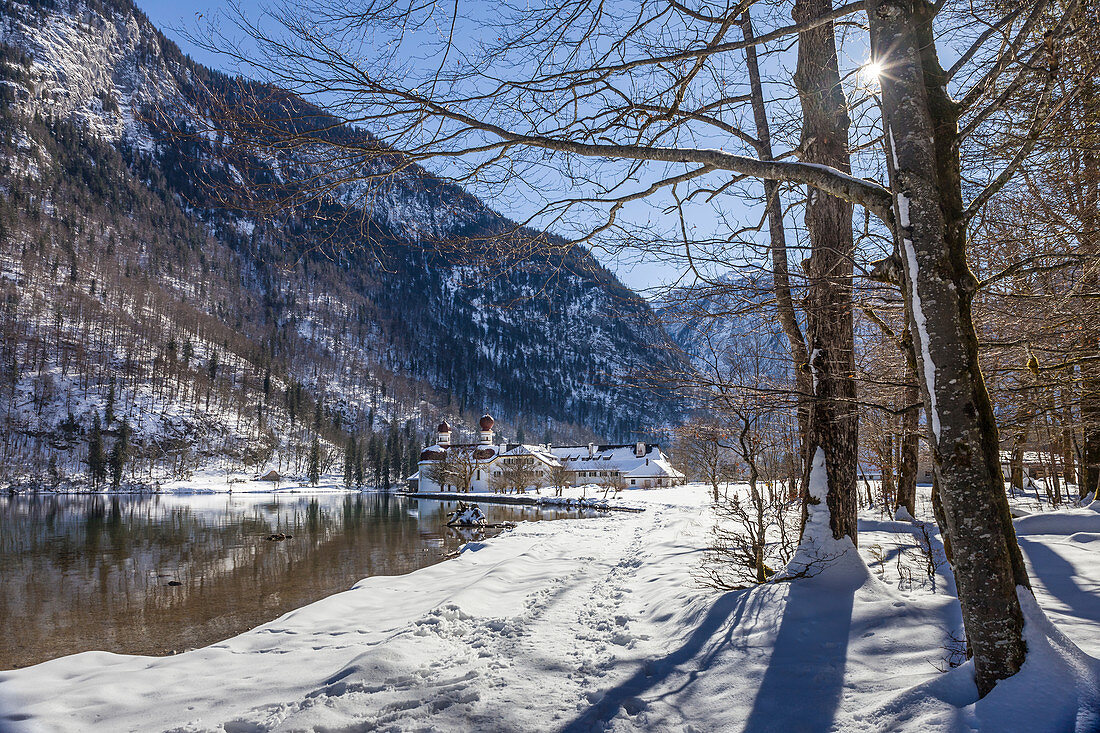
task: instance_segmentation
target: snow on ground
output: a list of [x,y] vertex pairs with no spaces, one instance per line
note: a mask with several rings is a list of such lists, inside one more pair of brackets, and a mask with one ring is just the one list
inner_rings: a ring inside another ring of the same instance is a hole
[[344,485],[342,475],[331,473],[322,475],[316,487],[303,478],[285,477],[278,482],[262,480],[255,473],[231,472],[215,469],[198,470],[189,478],[161,483],[157,488],[160,492],[168,494],[272,493],[319,493],[346,492],[359,493],[360,489],[349,489]]
[[942,562],[932,578],[920,571],[919,526],[863,514],[859,549],[867,564],[843,562],[807,579],[724,593],[701,587],[694,579],[712,519],[706,486],[629,492],[629,499],[649,506],[645,513],[616,513],[592,519],[529,523],[486,543],[469,543],[458,558],[404,576],[367,578],[351,588],[225,642],[164,659],[89,652],[0,675],[0,726],[16,731],[157,730],[188,731],[406,730],[715,731],[1096,731],[1100,717],[1092,718],[1098,663],[1060,636],[1062,631],[1091,654],[1100,653],[1100,570],[1094,560],[1100,531],[1100,507],[1049,512],[1017,521],[1039,600],[1051,623],[1036,609],[1029,610],[1027,634],[1033,652],[1024,671],[977,704],[969,665],[946,670],[950,636],[960,634],[960,618],[948,569]]

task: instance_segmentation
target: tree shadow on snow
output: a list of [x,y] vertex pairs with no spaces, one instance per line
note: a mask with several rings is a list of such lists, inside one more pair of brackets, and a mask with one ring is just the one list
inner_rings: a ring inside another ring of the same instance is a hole
[[1072,564],[1054,550],[1042,543],[1033,541],[1025,537],[1018,537],[1018,542],[1032,564],[1032,572],[1050,594],[1067,605],[1073,615],[1085,619],[1100,619],[1100,596],[1083,589],[1074,579],[1075,569]]
[[561,730],[572,733],[603,729],[622,710],[634,715],[648,706],[644,696],[667,680],[682,674],[683,682],[661,696],[677,695],[710,670],[713,660],[732,643],[738,627],[744,617],[765,614],[778,603],[783,603],[783,615],[770,659],[745,726],[745,732],[816,733],[830,729],[842,696],[854,597],[858,585],[823,583],[810,579],[791,582],[784,602],[775,585],[726,593],[713,604],[682,646],[663,658],[650,661],[623,683],[607,691],[598,702]]
[[[682,667],[691,663],[720,632],[724,628],[729,629],[724,640],[728,641],[733,629],[737,626],[745,611],[751,590],[729,591],[716,600],[682,646],[663,658],[649,661],[627,680],[606,692],[598,702],[590,707],[579,717],[562,728],[563,733],[580,733],[602,728],[624,708],[630,714],[645,706],[640,700],[642,695],[672,676]],[[690,664],[693,670],[688,673],[688,680],[680,689],[687,686],[701,673],[705,673],[707,666],[705,662]]]
[[854,598],[857,585],[820,583],[815,579],[792,582],[786,601],[783,618],[774,643],[772,655],[744,729],[748,733],[780,732],[785,733],[817,732],[830,730],[842,697]]

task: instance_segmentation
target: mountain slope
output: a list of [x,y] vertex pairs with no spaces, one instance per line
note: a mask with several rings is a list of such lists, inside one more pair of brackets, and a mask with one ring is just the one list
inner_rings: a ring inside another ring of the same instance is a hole
[[764,377],[783,383],[789,377],[790,363],[785,337],[773,313],[771,278],[766,274],[746,274],[731,272],[710,281],[673,289],[652,305],[656,315],[680,351],[686,355],[699,372],[712,378],[718,374],[735,384],[749,376]]
[[[218,459],[249,468],[269,461],[300,473],[309,459],[309,442],[318,435],[323,460],[333,461],[352,433],[385,445],[364,453],[376,474],[406,470],[415,447],[443,414],[462,428],[488,408],[508,432],[526,430],[535,439],[598,437],[620,440],[671,424],[679,408],[668,395],[634,388],[638,371],[666,372],[677,364],[674,352],[647,305],[584,251],[558,243],[562,255],[504,263],[472,260],[429,244],[434,240],[478,241],[515,227],[475,198],[414,168],[392,178],[368,207],[334,200],[324,212],[290,207],[277,220],[217,196],[217,184],[241,177],[278,179],[283,165],[308,165],[303,161],[250,161],[246,172],[216,133],[189,134],[188,111],[202,103],[201,90],[242,84],[190,62],[126,0],[5,2],[0,3],[0,90],[4,134],[0,140],[0,242],[4,383],[5,456],[18,467],[58,464],[60,473],[80,473],[93,414],[115,401],[106,434],[113,438],[123,415],[134,425],[135,456],[129,471],[151,480],[184,473]],[[335,134],[365,137],[365,132],[343,129]],[[281,103],[302,105],[283,93]]]

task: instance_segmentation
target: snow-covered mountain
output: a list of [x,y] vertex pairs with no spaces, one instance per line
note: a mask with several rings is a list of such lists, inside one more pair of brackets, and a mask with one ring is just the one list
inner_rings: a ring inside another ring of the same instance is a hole
[[[366,208],[351,191],[320,218],[291,208],[276,221],[213,196],[207,183],[242,175],[218,130],[182,136],[204,91],[242,83],[193,63],[127,0],[3,0],[0,4],[0,95],[4,132],[0,140],[0,293],[5,303],[2,318],[6,457],[27,456],[21,466],[57,465],[79,471],[93,415],[115,402],[105,429],[111,437],[123,415],[134,425],[136,449],[151,475],[185,472],[224,455],[248,468],[273,460],[299,469],[315,434],[331,458],[349,433],[382,431],[413,447],[443,414],[460,428],[490,409],[511,437],[628,439],[673,423],[679,410],[668,394],[635,388],[638,373],[676,369],[677,356],[649,307],[582,249],[562,247],[563,255],[509,263],[507,268],[471,262],[426,243],[455,236],[475,241],[513,226],[474,197],[414,167],[391,179]],[[253,161],[248,175],[278,178],[285,161]],[[309,107],[277,89],[281,103]],[[407,467],[411,446],[393,460]],[[344,128],[335,134],[360,137],[368,133]]]
[[789,359],[785,336],[774,315],[772,287],[769,275],[731,272],[711,280],[673,289],[654,302],[653,306],[659,320],[676,344],[689,358],[700,373],[712,377],[718,374],[735,382],[753,375],[765,376],[778,382],[786,380],[789,373]]

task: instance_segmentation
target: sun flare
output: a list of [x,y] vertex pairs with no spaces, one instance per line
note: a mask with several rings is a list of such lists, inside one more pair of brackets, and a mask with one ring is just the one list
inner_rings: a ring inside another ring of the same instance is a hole
[[866,82],[877,82],[883,70],[881,62],[869,61],[861,67],[861,74]]

